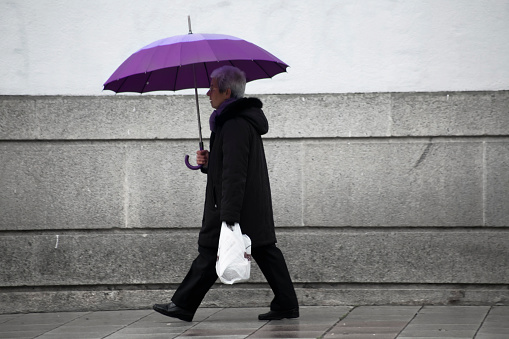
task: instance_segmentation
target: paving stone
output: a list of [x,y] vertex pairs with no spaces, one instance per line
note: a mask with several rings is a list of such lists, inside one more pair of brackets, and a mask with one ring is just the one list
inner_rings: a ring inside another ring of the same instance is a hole
[[395,333],[390,333],[392,334],[385,333],[373,335],[368,335],[364,333],[348,334],[344,334],[332,332],[328,334],[323,338],[334,338],[355,339],[364,339],[368,338],[385,339],[393,339],[395,338],[397,334]]
[[173,333],[152,333],[146,334],[142,333],[132,334],[121,333],[119,332],[105,338],[106,339],[145,339],[143,338],[152,339],[165,339],[174,338],[174,337],[170,335]]
[[3,314],[5,315],[0,315],[0,324],[10,321],[16,318],[21,316],[22,315],[14,314]]
[[473,339],[509,339],[509,307],[505,306],[492,307],[482,306],[461,307],[457,306],[381,306],[335,307],[306,306],[300,308],[300,317],[296,319],[285,319],[278,321],[259,321],[256,316],[267,308],[200,308],[193,322],[187,322],[164,316],[151,310],[43,313],[0,315],[0,339],[10,338],[67,339],[126,339],[215,338],[324,338],[393,338],[404,339],[408,338]]
[[34,313],[17,315],[8,321],[7,324],[12,325],[30,325],[59,324],[63,324],[71,321],[85,315],[91,312],[59,312],[57,313]]
[[6,331],[0,330],[0,338],[5,339],[9,338],[10,339],[22,339],[27,338],[31,339],[36,337],[41,333],[39,330],[21,331]]
[[473,338],[489,310],[489,307],[453,306],[427,306],[422,308],[416,316],[406,328],[401,333],[402,338],[407,337],[446,338]]
[[256,339],[265,338],[308,338],[313,339],[319,337],[324,333],[320,331],[269,331],[265,330],[257,332],[248,338],[258,338]]
[[51,333],[47,333],[49,334],[44,334],[40,336],[37,336],[37,339],[70,339],[68,338],[77,339],[101,339],[105,337],[101,334],[93,333],[73,333],[72,336],[68,333],[61,333],[57,334]]
[[476,337],[477,339],[490,338],[496,339],[501,338],[509,338],[509,307],[505,306],[499,307],[493,307],[488,314],[481,327]]
[[409,330],[405,329],[401,336],[416,337],[442,338],[444,337],[459,338],[474,338],[477,329],[473,330]]
[[418,311],[420,307],[378,306],[362,306],[354,309],[343,319],[332,328],[325,337],[328,338],[364,338],[368,337],[385,338],[395,338],[400,331],[407,325]]
[[77,326],[69,325],[62,326],[47,333],[50,334],[61,334],[65,333],[69,335],[84,333],[103,335],[107,335],[115,332],[123,328],[123,326],[117,325],[103,325],[92,324],[88,325],[81,325]]

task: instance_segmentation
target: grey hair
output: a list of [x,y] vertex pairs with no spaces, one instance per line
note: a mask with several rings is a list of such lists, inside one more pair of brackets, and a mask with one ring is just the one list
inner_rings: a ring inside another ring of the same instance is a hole
[[216,79],[218,84],[219,90],[222,93],[226,91],[229,87],[231,90],[231,98],[242,98],[244,95],[246,82],[246,78],[245,73],[241,70],[233,66],[226,65],[218,68],[214,70],[211,74],[211,78]]

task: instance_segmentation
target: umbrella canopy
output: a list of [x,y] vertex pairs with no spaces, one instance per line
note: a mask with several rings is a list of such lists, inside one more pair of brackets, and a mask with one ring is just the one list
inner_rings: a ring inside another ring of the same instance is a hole
[[270,53],[256,45],[249,42],[233,36],[218,34],[187,34],[170,37],[156,41],[140,49],[123,62],[104,84],[104,89],[116,92],[136,92],[141,93],[168,90],[173,91],[194,88],[210,88],[210,75],[213,70],[224,65],[231,65],[245,71],[247,82],[258,79],[270,78],[277,74],[285,72],[288,65]]

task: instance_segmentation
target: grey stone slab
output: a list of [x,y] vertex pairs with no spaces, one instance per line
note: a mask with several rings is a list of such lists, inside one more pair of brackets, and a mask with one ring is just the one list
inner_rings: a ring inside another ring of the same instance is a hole
[[[455,283],[459,282],[480,283],[491,281],[506,283],[509,272],[505,268],[509,267],[509,244],[506,240],[505,233],[479,232],[474,237],[468,232],[398,232],[388,231],[358,232],[337,232],[332,230],[320,232],[314,230],[300,233],[280,233],[279,237],[282,249],[289,261],[290,271],[297,282],[303,281],[374,282]],[[468,271],[463,268],[469,267]]]
[[277,95],[259,96],[264,102],[264,108],[270,124],[269,137],[285,138],[348,137],[386,136],[390,135],[391,93],[364,93],[362,94],[316,94],[294,95]]
[[115,144],[81,143],[30,143],[18,143],[0,144],[0,178],[0,226],[3,230],[40,229],[63,229],[121,227],[125,224],[124,197],[125,166],[124,161],[124,147]]
[[485,224],[488,226],[505,226],[509,225],[509,200],[507,193],[507,187],[509,187],[509,145],[504,142],[488,142],[485,144],[486,150],[486,167],[485,206]]
[[[1,130],[0,138],[23,139],[112,139],[195,138],[197,134],[197,124],[195,99],[193,95],[155,96],[145,95],[143,96],[116,96],[112,97],[74,96],[13,97],[7,96],[0,98],[1,106],[0,117],[7,122],[12,121]],[[262,95],[258,96],[264,103],[264,109],[270,121],[269,137],[317,137],[385,135],[389,132],[391,93],[367,93],[365,94],[317,94],[295,95]],[[209,136],[208,119],[212,111],[208,98],[204,95],[199,95],[203,135]],[[19,113],[26,111],[32,113],[24,116]]]
[[411,136],[482,135],[506,135],[509,128],[509,116],[507,107],[509,106],[509,96],[507,91],[498,92],[447,92],[425,93],[392,93],[392,135],[399,136]]
[[[327,137],[404,136],[471,135],[505,135],[509,125],[507,109],[509,95],[507,91],[490,92],[370,93],[275,95],[259,95],[271,125],[269,136],[278,138]],[[1,96],[0,101],[0,138],[21,139],[142,139],[195,138],[197,126],[195,99],[193,95],[152,96],[148,95],[138,96],[120,95],[116,96]],[[204,136],[208,136],[208,118],[212,110],[207,97],[200,94],[199,99]]]
[[162,141],[153,143],[134,142],[129,144],[126,162],[126,185],[125,190],[126,198],[125,202],[127,211],[126,216],[126,226],[134,228],[180,228],[184,227],[200,228],[202,219],[205,190],[206,176],[199,171],[192,171],[187,168],[184,162],[184,158],[186,154],[190,155],[190,162],[194,162],[196,152],[199,144],[190,142],[168,142]]
[[[62,97],[56,96],[36,97],[37,113],[40,126],[39,139],[131,139],[198,138],[196,107],[194,96],[152,96],[148,96],[80,97]],[[202,122],[208,122],[208,117],[212,111],[207,96],[201,96],[200,103],[203,113],[201,118]],[[204,136],[208,136],[207,132],[207,125],[203,125]]]
[[425,142],[400,142],[354,141],[343,140],[339,141],[323,141],[305,144],[305,153],[303,179],[304,225],[339,226],[483,226],[483,198],[482,194],[483,180],[483,147],[481,142],[441,142],[432,140]]
[[0,140],[25,139],[36,139],[39,134],[39,126],[37,122],[36,111],[36,100],[25,96],[0,96]]
[[[295,282],[322,281],[328,282],[417,283],[469,283],[474,284],[493,283],[506,284],[508,275],[509,246],[503,231],[479,231],[474,234],[469,231],[430,232],[411,231],[348,231],[341,232],[331,229],[320,230],[278,231],[278,242],[287,260],[290,272]],[[0,237],[0,282],[3,286],[78,285],[96,284],[99,280],[103,284],[177,284],[181,282],[197,254],[196,246],[197,234],[193,232],[175,232],[171,230],[142,233],[104,233],[70,234],[59,237],[57,247],[55,235],[7,236]],[[108,291],[103,295],[107,302],[117,301],[123,298],[125,291]],[[255,262],[251,282],[266,282]],[[236,289],[223,286],[225,294]],[[463,298],[465,292],[459,291],[459,299]]]
[[490,111],[488,115],[491,119],[487,120],[487,126],[489,126],[490,134],[497,135],[507,135],[507,131],[509,130],[509,91],[498,91],[491,93],[492,100],[490,108]]
[[3,160],[0,166],[0,174],[3,179],[0,183],[0,225],[4,230],[113,228],[162,227],[200,227],[204,200],[205,174],[188,170],[184,163],[185,153],[194,154],[198,146],[190,142],[160,142],[151,143],[138,142],[116,143],[53,143],[49,144],[23,143],[0,145],[0,155]]
[[303,155],[304,143],[301,141],[286,141],[270,139],[264,140],[264,144],[271,189],[275,226],[303,226],[303,215],[302,211],[303,203],[302,187],[303,177]]
[[[168,232],[168,234],[153,234],[109,235],[97,234],[60,236],[56,248],[56,236],[15,237],[0,237],[0,262],[1,272],[0,281],[4,286],[15,285],[26,285],[30,281],[37,284],[53,285],[72,284],[94,284],[99,281],[105,284],[112,284],[124,281],[135,284],[159,281],[167,283],[171,282],[178,283],[182,280],[196,255],[196,235]],[[113,300],[119,292],[109,291],[106,296]],[[15,242],[17,251],[4,254]],[[17,268],[24,267],[23,271]]]

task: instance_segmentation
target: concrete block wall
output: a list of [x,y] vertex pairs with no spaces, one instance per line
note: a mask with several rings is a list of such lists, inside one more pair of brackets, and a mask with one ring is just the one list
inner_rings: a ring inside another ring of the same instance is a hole
[[[489,92],[375,93],[341,94],[261,95],[271,128],[265,140],[279,244],[285,254],[301,305],[434,304],[509,304],[509,91]],[[149,308],[153,303],[168,301],[195,258],[204,197],[205,175],[185,168],[184,154],[194,155],[197,145],[196,109],[193,96],[120,95],[116,96],[0,96],[0,313],[19,312]],[[204,300],[203,306],[268,306],[273,296],[255,263],[250,282],[232,286],[216,284]],[[208,137],[209,102],[205,96],[200,99],[204,137]]]

